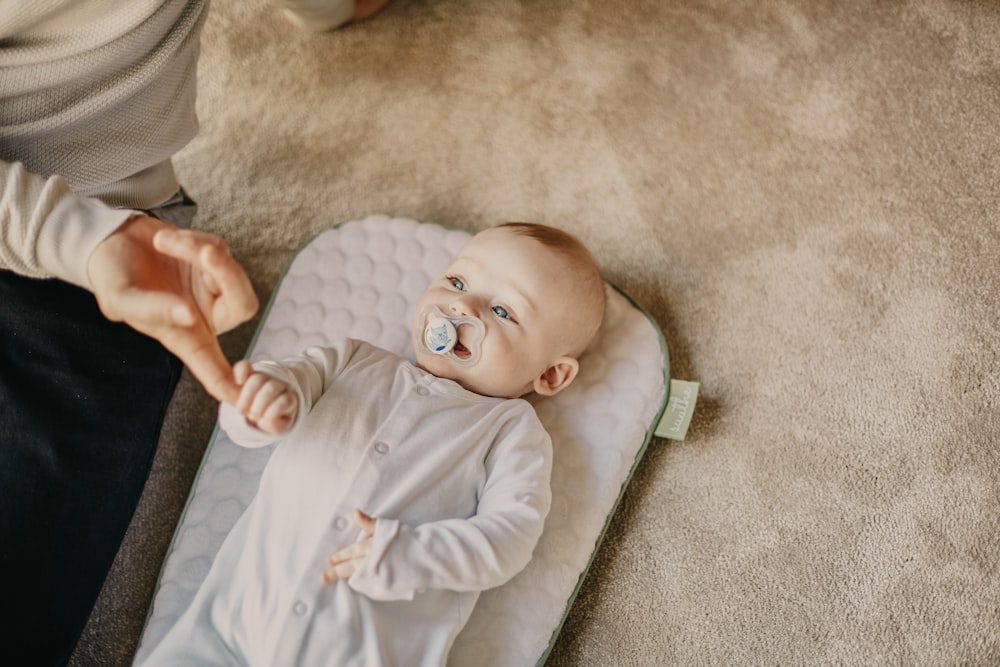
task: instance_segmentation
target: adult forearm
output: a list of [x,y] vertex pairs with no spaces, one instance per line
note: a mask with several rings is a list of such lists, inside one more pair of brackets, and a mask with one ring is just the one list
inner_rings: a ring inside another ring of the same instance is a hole
[[130,210],[112,208],[95,199],[82,197],[73,193],[63,178],[56,176],[46,178],[30,172],[21,164],[0,161],[0,267],[31,277],[56,277],[89,289],[90,283],[87,274],[87,262],[95,247],[134,213]]

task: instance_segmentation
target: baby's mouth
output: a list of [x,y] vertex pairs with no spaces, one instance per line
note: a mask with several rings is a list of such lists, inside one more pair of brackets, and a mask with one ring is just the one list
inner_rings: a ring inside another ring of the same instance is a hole
[[438,307],[430,304],[423,308],[424,326],[423,334],[417,342],[418,349],[429,353],[449,356],[454,363],[463,366],[471,366],[478,362],[481,352],[481,344],[485,335],[485,326],[481,319],[466,315],[449,317]]

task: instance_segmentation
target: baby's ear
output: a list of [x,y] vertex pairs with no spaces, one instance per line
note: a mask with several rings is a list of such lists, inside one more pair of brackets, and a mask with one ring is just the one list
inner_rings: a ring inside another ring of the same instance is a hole
[[567,356],[562,356],[557,359],[543,374],[534,380],[533,387],[537,394],[548,396],[554,395],[569,385],[577,376],[579,369],[579,363],[577,359]]

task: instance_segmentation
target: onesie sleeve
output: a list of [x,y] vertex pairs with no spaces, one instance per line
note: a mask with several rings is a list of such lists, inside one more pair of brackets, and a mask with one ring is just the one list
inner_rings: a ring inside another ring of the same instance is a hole
[[443,589],[463,592],[480,591],[502,585],[526,566],[540,537],[551,502],[552,447],[550,438],[527,403],[522,401],[526,409],[521,418],[496,443],[486,460],[487,478],[475,515],[467,519],[452,519],[411,526],[397,520],[378,518],[371,550],[347,582],[353,589],[375,600],[410,600],[418,593],[431,589]]
[[30,172],[22,164],[0,161],[0,267],[26,276],[39,278],[56,277],[85,288],[91,289],[86,267],[91,254],[96,247],[136,211],[112,208],[97,199],[82,197],[72,192],[64,179],[59,176],[46,178]]
[[327,347],[314,346],[307,349],[302,355],[279,362],[267,360],[253,362],[254,369],[283,381],[289,385],[296,394],[299,406],[295,421],[286,433],[280,436],[268,433],[253,426],[230,404],[222,402],[219,409],[219,426],[236,444],[251,448],[262,447],[287,437],[294,432],[325,390],[336,378],[357,349],[356,341],[346,339],[335,345]]

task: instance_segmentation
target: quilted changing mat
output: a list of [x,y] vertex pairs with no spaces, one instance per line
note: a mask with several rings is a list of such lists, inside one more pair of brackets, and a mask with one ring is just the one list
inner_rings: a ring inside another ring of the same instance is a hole
[[[622,494],[666,406],[669,389],[668,352],[658,327],[622,293],[610,288],[607,315],[595,341],[581,359],[581,371],[575,382],[555,397],[530,399],[553,440],[552,504],[542,537],[528,566],[505,585],[484,592],[450,654],[449,665],[522,667],[543,664],[561,627]],[[374,216],[338,225],[319,234],[300,249],[277,288],[248,353],[249,359],[281,359],[299,354],[304,348],[347,336],[366,340],[411,360],[410,315],[420,295],[470,237],[469,233],[408,219]],[[259,477],[272,449],[247,449],[236,446],[216,427],[164,564],[138,651],[137,661],[159,642],[193,598],[225,536],[255,494]]]

